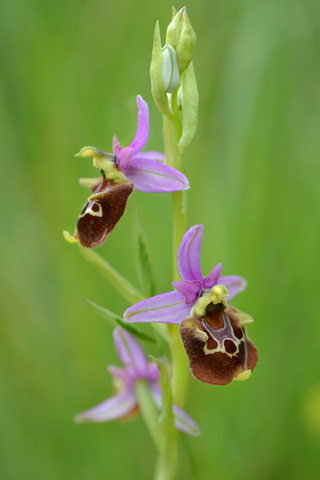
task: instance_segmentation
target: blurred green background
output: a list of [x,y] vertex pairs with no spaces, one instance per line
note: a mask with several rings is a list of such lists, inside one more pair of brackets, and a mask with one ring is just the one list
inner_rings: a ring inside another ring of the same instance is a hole
[[[104,400],[113,392],[105,364],[118,364],[111,336],[111,328],[82,301],[85,296],[120,314],[128,305],[61,235],[64,228],[71,232],[88,194],[78,183],[79,177],[96,175],[90,160],[74,158],[74,154],[86,144],[110,151],[114,132],[125,147],[132,140],[136,127],[136,94],[141,94],[150,104],[151,132],[147,149],[163,149],[161,117],[152,100],[148,74],[155,21],[160,20],[163,42],[171,14],[171,2],[79,0],[5,0],[0,7],[1,64],[0,112],[2,164],[1,183],[2,206],[1,237],[0,438],[0,477],[4,480],[48,480],[151,479],[155,460],[154,449],[141,419],[120,426],[115,422],[96,425],[74,425],[73,415]],[[179,479],[275,479],[312,480],[320,477],[320,324],[318,316],[319,274],[320,81],[319,66],[320,3],[316,0],[215,0],[190,0],[188,13],[198,37],[195,63],[200,99],[198,135],[185,155],[185,171],[192,187],[188,193],[188,227],[200,222],[205,225],[201,263],[205,275],[219,260],[224,263],[223,274],[240,274],[248,279],[248,287],[233,304],[255,317],[248,331],[259,350],[260,360],[251,379],[224,387],[207,386],[191,378],[186,408],[201,427],[202,436],[182,442]],[[171,196],[134,192],[125,215],[108,241],[96,250],[131,281],[137,283],[134,249],[136,211],[149,239],[158,293],[169,290],[171,279]],[[188,450],[192,450],[196,473],[192,467]]]

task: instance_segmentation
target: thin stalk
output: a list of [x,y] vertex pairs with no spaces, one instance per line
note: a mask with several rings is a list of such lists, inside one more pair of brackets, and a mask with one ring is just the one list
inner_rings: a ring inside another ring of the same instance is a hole
[[[188,375],[187,358],[179,334],[179,327],[175,325],[170,325],[170,331],[172,339],[171,350],[173,369],[172,385],[174,400],[179,406],[183,405],[186,392]],[[177,100],[177,94],[178,88],[171,94],[171,108],[174,114],[173,118],[164,117],[164,135],[166,159],[166,163],[170,166],[182,171],[183,167],[183,158],[178,146],[182,132],[181,122]],[[185,192],[173,192],[173,280],[180,280],[177,268],[177,255],[178,249],[186,229],[186,197]]]
[[[177,97],[177,89],[171,94],[171,108],[174,113],[174,117],[172,118],[164,117],[164,137],[165,145],[166,163],[170,166],[180,171],[183,169],[183,158],[180,152],[178,145],[182,132],[181,121],[178,108]],[[186,199],[185,192],[172,192],[173,200],[173,280],[179,280],[179,275],[177,269],[177,263],[176,261],[178,248],[185,232],[186,222]]]
[[170,327],[172,339],[171,349],[172,363],[173,372],[172,373],[172,385],[174,401],[179,407],[183,407],[187,390],[188,378],[189,373],[188,364],[188,359],[182,343],[179,330],[179,326],[175,325],[171,325]]
[[140,379],[135,382],[135,391],[138,399],[138,403],[140,408],[141,413],[145,421],[147,427],[158,451],[160,450],[161,442],[161,435],[159,421],[159,411],[155,405],[152,396],[150,389],[149,382],[145,379]]

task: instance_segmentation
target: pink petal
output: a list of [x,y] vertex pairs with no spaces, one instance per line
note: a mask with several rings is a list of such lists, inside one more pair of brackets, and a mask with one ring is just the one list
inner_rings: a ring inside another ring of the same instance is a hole
[[211,288],[219,283],[221,283],[219,280],[222,268],[222,263],[219,263],[213,268],[208,276],[204,278],[203,283],[203,287],[206,288]]
[[140,154],[132,158],[129,169],[126,173],[127,178],[135,185],[135,189],[145,192],[150,192],[154,193],[161,192],[168,192],[179,191],[189,189],[189,183],[187,178],[181,172],[158,161],[142,157]]
[[116,366],[110,365],[108,365],[107,368],[111,375],[116,378],[121,380],[123,383],[127,388],[131,388],[133,384],[133,380],[132,378],[125,369]]
[[186,300],[186,305],[190,305],[195,303],[202,288],[202,286],[201,282],[197,281],[190,282],[186,281],[176,281],[172,282],[173,287],[180,293],[183,294]]
[[122,148],[124,147],[119,146],[117,151],[117,155],[118,162],[122,170],[126,172],[128,170],[132,157],[132,147],[128,147]]
[[200,260],[200,255],[202,238],[203,230],[203,225],[195,225],[188,230],[185,234],[183,238],[178,251],[177,260],[178,269],[180,276],[182,280],[190,281],[197,280],[201,282],[203,280],[201,271]]
[[152,383],[157,383],[159,380],[159,369],[158,365],[155,362],[151,362],[148,366],[148,377],[147,375],[148,380]]
[[190,312],[190,306],[185,305],[185,297],[177,291],[166,293],[153,297],[138,303],[125,311],[123,316],[124,320],[131,323],[136,322],[142,323],[151,322],[155,322],[175,324],[179,324]]

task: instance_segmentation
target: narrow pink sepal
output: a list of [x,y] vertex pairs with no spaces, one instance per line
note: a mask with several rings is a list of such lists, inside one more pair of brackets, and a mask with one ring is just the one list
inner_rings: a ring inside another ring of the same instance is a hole
[[195,303],[202,288],[202,283],[196,280],[191,282],[185,281],[176,281],[172,282],[173,287],[180,293],[184,296],[186,300],[185,302],[188,306]]
[[130,323],[141,323],[154,322],[176,324],[180,324],[183,318],[189,315],[190,311],[190,306],[185,305],[185,297],[177,291],[173,291],[152,297],[136,304],[125,311],[123,316],[124,320]]
[[154,193],[169,192],[180,191],[189,189],[189,183],[187,177],[179,171],[158,161],[142,157],[140,153],[138,155],[132,158],[129,168],[126,173],[126,177],[134,184],[136,190]]

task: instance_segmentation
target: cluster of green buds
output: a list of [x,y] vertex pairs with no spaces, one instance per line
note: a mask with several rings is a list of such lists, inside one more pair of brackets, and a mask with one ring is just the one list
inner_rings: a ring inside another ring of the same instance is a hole
[[192,61],[196,45],[196,36],[187,14],[187,7],[184,7],[178,11],[173,7],[173,13],[172,20],[167,28],[165,45],[162,48],[159,22],[158,21],[155,28],[151,64],[150,69],[151,85],[151,89],[154,100],[160,111],[164,116],[170,119],[177,115],[176,108],[181,110],[182,114],[182,134],[179,143],[179,147],[181,154],[193,140],[196,131],[198,119],[198,93]]

